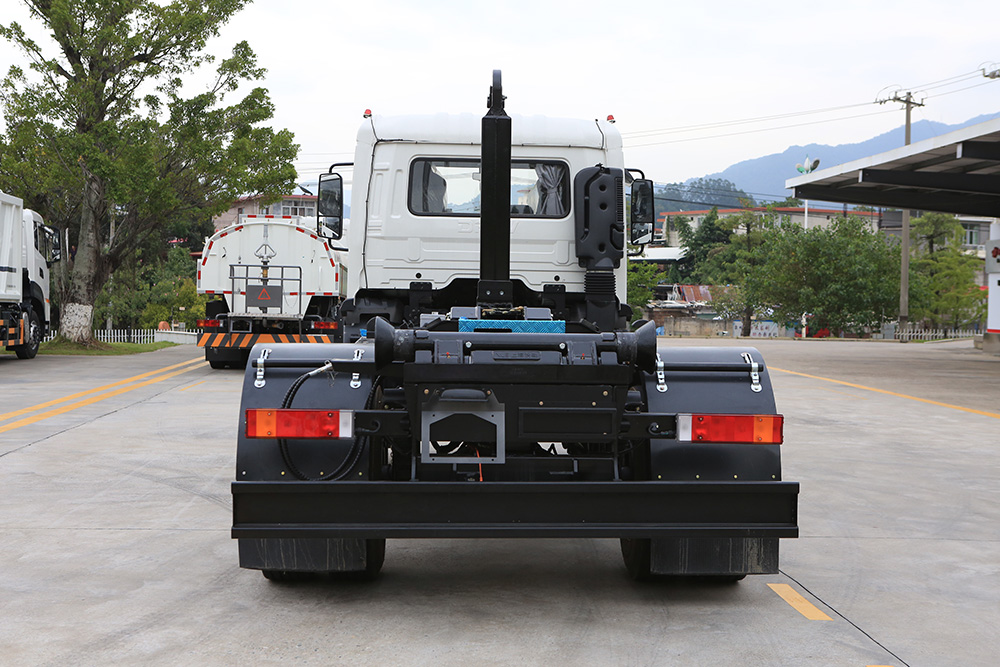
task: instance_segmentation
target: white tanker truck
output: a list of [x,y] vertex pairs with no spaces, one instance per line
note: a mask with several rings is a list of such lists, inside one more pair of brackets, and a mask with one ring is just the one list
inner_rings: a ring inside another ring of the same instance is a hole
[[206,319],[197,321],[203,331],[198,341],[212,367],[244,366],[252,347],[258,343],[332,343],[340,340],[336,314],[346,286],[344,252],[333,247],[330,240],[319,235],[314,221],[295,216],[241,215],[235,224],[219,231],[206,241],[197,276],[197,292],[216,297],[206,305]]

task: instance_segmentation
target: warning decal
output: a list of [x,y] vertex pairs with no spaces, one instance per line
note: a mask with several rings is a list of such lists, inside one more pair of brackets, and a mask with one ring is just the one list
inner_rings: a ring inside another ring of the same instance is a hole
[[277,308],[281,308],[282,292],[282,287],[279,283],[269,285],[248,285],[246,289],[246,303],[247,307],[256,307],[263,308],[268,307]]

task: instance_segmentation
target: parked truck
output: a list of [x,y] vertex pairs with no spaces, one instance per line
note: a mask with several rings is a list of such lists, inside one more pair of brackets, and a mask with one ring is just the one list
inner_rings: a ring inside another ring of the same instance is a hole
[[[797,483],[782,480],[780,458],[783,430],[764,359],[753,347],[674,347],[657,339],[653,322],[636,321],[625,301],[627,237],[636,246],[650,240],[653,220],[652,182],[625,166],[620,135],[612,123],[506,115],[499,72],[494,73],[486,114],[389,118],[373,115],[360,127],[355,158],[349,264],[351,295],[340,307],[346,338],[342,343],[318,345],[257,344],[244,374],[233,495],[233,529],[242,568],[260,569],[269,580],[299,579],[316,573],[351,572],[374,578],[384,563],[386,538],[531,537],[618,537],[626,569],[636,580],[661,575],[696,575],[737,580],[748,574],[778,572],[778,538],[797,536]],[[334,238],[340,235],[342,178],[331,172],[320,179],[319,211]]]
[[205,348],[206,359],[214,369],[237,365],[244,367],[252,346],[258,343],[330,343],[338,340],[337,307],[345,293],[343,253],[332,246],[329,240],[319,236],[314,221],[296,216],[240,215],[236,223],[217,232],[206,241],[197,275],[197,292],[215,297],[206,304],[206,318],[197,322],[202,331],[197,344]]
[[50,294],[50,269],[53,262],[59,259],[59,235],[54,229],[46,225],[39,214],[24,207],[21,199],[0,192],[0,345],[13,351],[19,359],[30,359],[36,356],[40,344],[52,325]]

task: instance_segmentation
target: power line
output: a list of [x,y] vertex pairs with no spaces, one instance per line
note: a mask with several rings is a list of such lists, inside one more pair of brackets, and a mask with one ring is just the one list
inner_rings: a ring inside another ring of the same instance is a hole
[[820,109],[795,112],[728,121],[723,121],[698,125],[693,125],[655,130],[644,130],[622,133],[623,137],[635,138],[661,134],[667,134],[736,125],[795,117],[842,110],[864,106],[870,106],[870,102],[855,104],[845,105]]
[[656,142],[637,144],[628,144],[628,148],[633,148],[686,142],[743,135],[769,131],[799,127],[870,116],[888,113],[892,113],[896,110],[887,110],[833,119],[807,122],[759,129],[697,137],[693,137],[682,139],[675,139]]
[[[649,130],[640,130],[622,133],[623,139],[638,139],[661,135],[700,131],[804,116],[839,111],[866,106],[879,102],[875,101],[808,110],[710,123]],[[982,75],[995,80],[982,66],[982,68],[944,79],[934,81],[918,86],[909,87],[908,90],[920,90],[927,91],[958,84]],[[693,141],[702,138],[708,139],[746,133],[732,133],[682,140],[678,141]],[[935,97],[963,91],[986,84],[977,85],[937,94]],[[804,123],[762,129],[757,131],[767,131],[773,129],[784,129],[790,127],[798,127],[810,123]],[[863,114],[817,122],[831,122],[861,117]],[[657,145],[658,144],[638,144],[634,146]],[[903,87],[895,87],[898,92]],[[662,143],[674,143],[669,140]]]
[[987,81],[960,89],[945,92],[934,95],[927,96],[925,99],[935,98],[971,89],[976,88],[990,84],[994,82],[994,80],[987,80]]

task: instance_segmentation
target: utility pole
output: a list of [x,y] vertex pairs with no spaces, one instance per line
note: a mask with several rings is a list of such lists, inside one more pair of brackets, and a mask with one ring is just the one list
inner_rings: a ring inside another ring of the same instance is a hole
[[[902,213],[902,244],[900,296],[898,326],[900,331],[904,330],[908,323],[908,305],[910,238],[910,207],[904,206]],[[905,145],[911,145],[911,107],[923,107],[924,103],[914,101],[912,92],[906,92],[902,98],[898,92],[889,98],[877,100],[881,104],[888,102],[898,102],[905,105]]]

